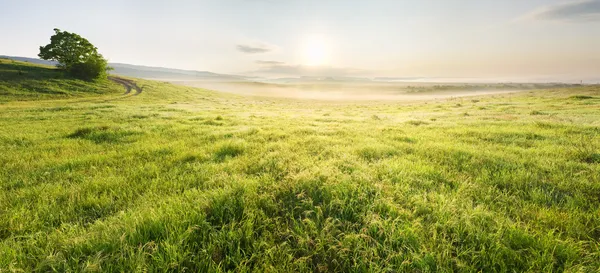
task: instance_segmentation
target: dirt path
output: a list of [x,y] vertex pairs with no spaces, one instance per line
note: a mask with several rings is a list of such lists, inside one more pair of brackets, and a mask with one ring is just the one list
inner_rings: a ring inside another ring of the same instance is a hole
[[112,76],[110,76],[107,78],[116,83],[123,85],[126,89],[125,93],[122,95],[129,95],[133,89],[136,92],[132,95],[134,96],[138,95],[142,93],[142,88],[138,86],[137,85],[136,83],[131,80],[116,77]]

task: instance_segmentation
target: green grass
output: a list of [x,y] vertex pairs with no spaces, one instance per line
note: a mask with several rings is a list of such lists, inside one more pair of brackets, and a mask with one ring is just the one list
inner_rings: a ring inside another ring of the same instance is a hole
[[24,100],[30,100],[51,99],[79,97],[112,93],[123,93],[123,87],[108,80],[99,80],[91,82],[81,80],[70,77],[58,69],[43,65],[31,64],[24,62],[0,59],[0,103],[11,101]]
[[210,272],[219,271],[340,272],[597,272],[600,268],[600,88],[594,86],[425,102],[325,102],[237,96],[155,82],[139,80],[143,94],[125,97],[113,93],[82,98],[1,103],[0,109],[0,272],[144,272]]

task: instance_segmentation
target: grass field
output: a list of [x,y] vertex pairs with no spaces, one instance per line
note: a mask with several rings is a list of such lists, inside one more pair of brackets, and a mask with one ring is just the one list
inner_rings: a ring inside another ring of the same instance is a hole
[[[13,90],[15,85],[27,89],[33,76],[16,79],[14,74],[9,80],[2,78],[0,120],[0,272],[217,272],[221,271],[294,272],[599,272],[600,264],[600,86],[590,86],[431,101],[403,102],[346,102],[299,100],[237,96],[159,82],[138,80],[142,94],[122,96],[111,82],[93,83],[94,96],[43,95],[44,100],[19,101],[19,94],[36,97],[29,91]],[[50,73],[47,69],[12,63],[24,69],[36,69],[37,73]]]

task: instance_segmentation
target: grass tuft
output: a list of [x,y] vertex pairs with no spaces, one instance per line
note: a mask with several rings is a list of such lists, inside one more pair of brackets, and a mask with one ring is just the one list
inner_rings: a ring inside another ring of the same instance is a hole
[[410,120],[405,123],[416,126],[425,125],[429,124],[428,122],[419,120]]
[[67,138],[78,139],[83,139],[92,141],[97,144],[108,143],[116,143],[129,142],[129,136],[140,134],[140,132],[122,129],[118,127],[102,126],[98,126],[96,127],[88,127],[80,128],[75,131],[67,136]]
[[529,113],[531,115],[546,115],[546,114],[540,111],[534,110]]
[[244,142],[240,141],[235,141],[231,140],[233,141],[227,141],[218,145],[217,146],[214,154],[215,158],[219,161],[224,161],[225,159],[232,158],[236,157],[242,154],[243,154],[246,149],[246,145]]
[[593,96],[583,95],[577,95],[573,96],[569,97],[569,98],[577,100],[581,100],[594,99],[594,97]]
[[389,146],[381,145],[370,145],[361,148],[357,150],[357,154],[362,158],[370,162],[380,160],[386,158],[392,157],[397,155],[400,153],[394,148]]

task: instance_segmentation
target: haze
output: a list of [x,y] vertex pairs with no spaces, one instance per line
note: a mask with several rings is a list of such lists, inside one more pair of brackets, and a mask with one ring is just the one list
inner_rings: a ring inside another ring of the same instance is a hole
[[600,71],[600,0],[577,1],[479,1],[471,0],[407,1],[273,1],[264,0],[192,1],[9,1],[0,2],[0,31],[2,35],[0,51],[7,55],[36,57],[39,46],[47,43],[54,27],[81,34],[97,46],[105,57],[114,62],[197,70],[270,78],[308,76],[362,77],[428,77],[481,79],[509,81],[599,81]]

